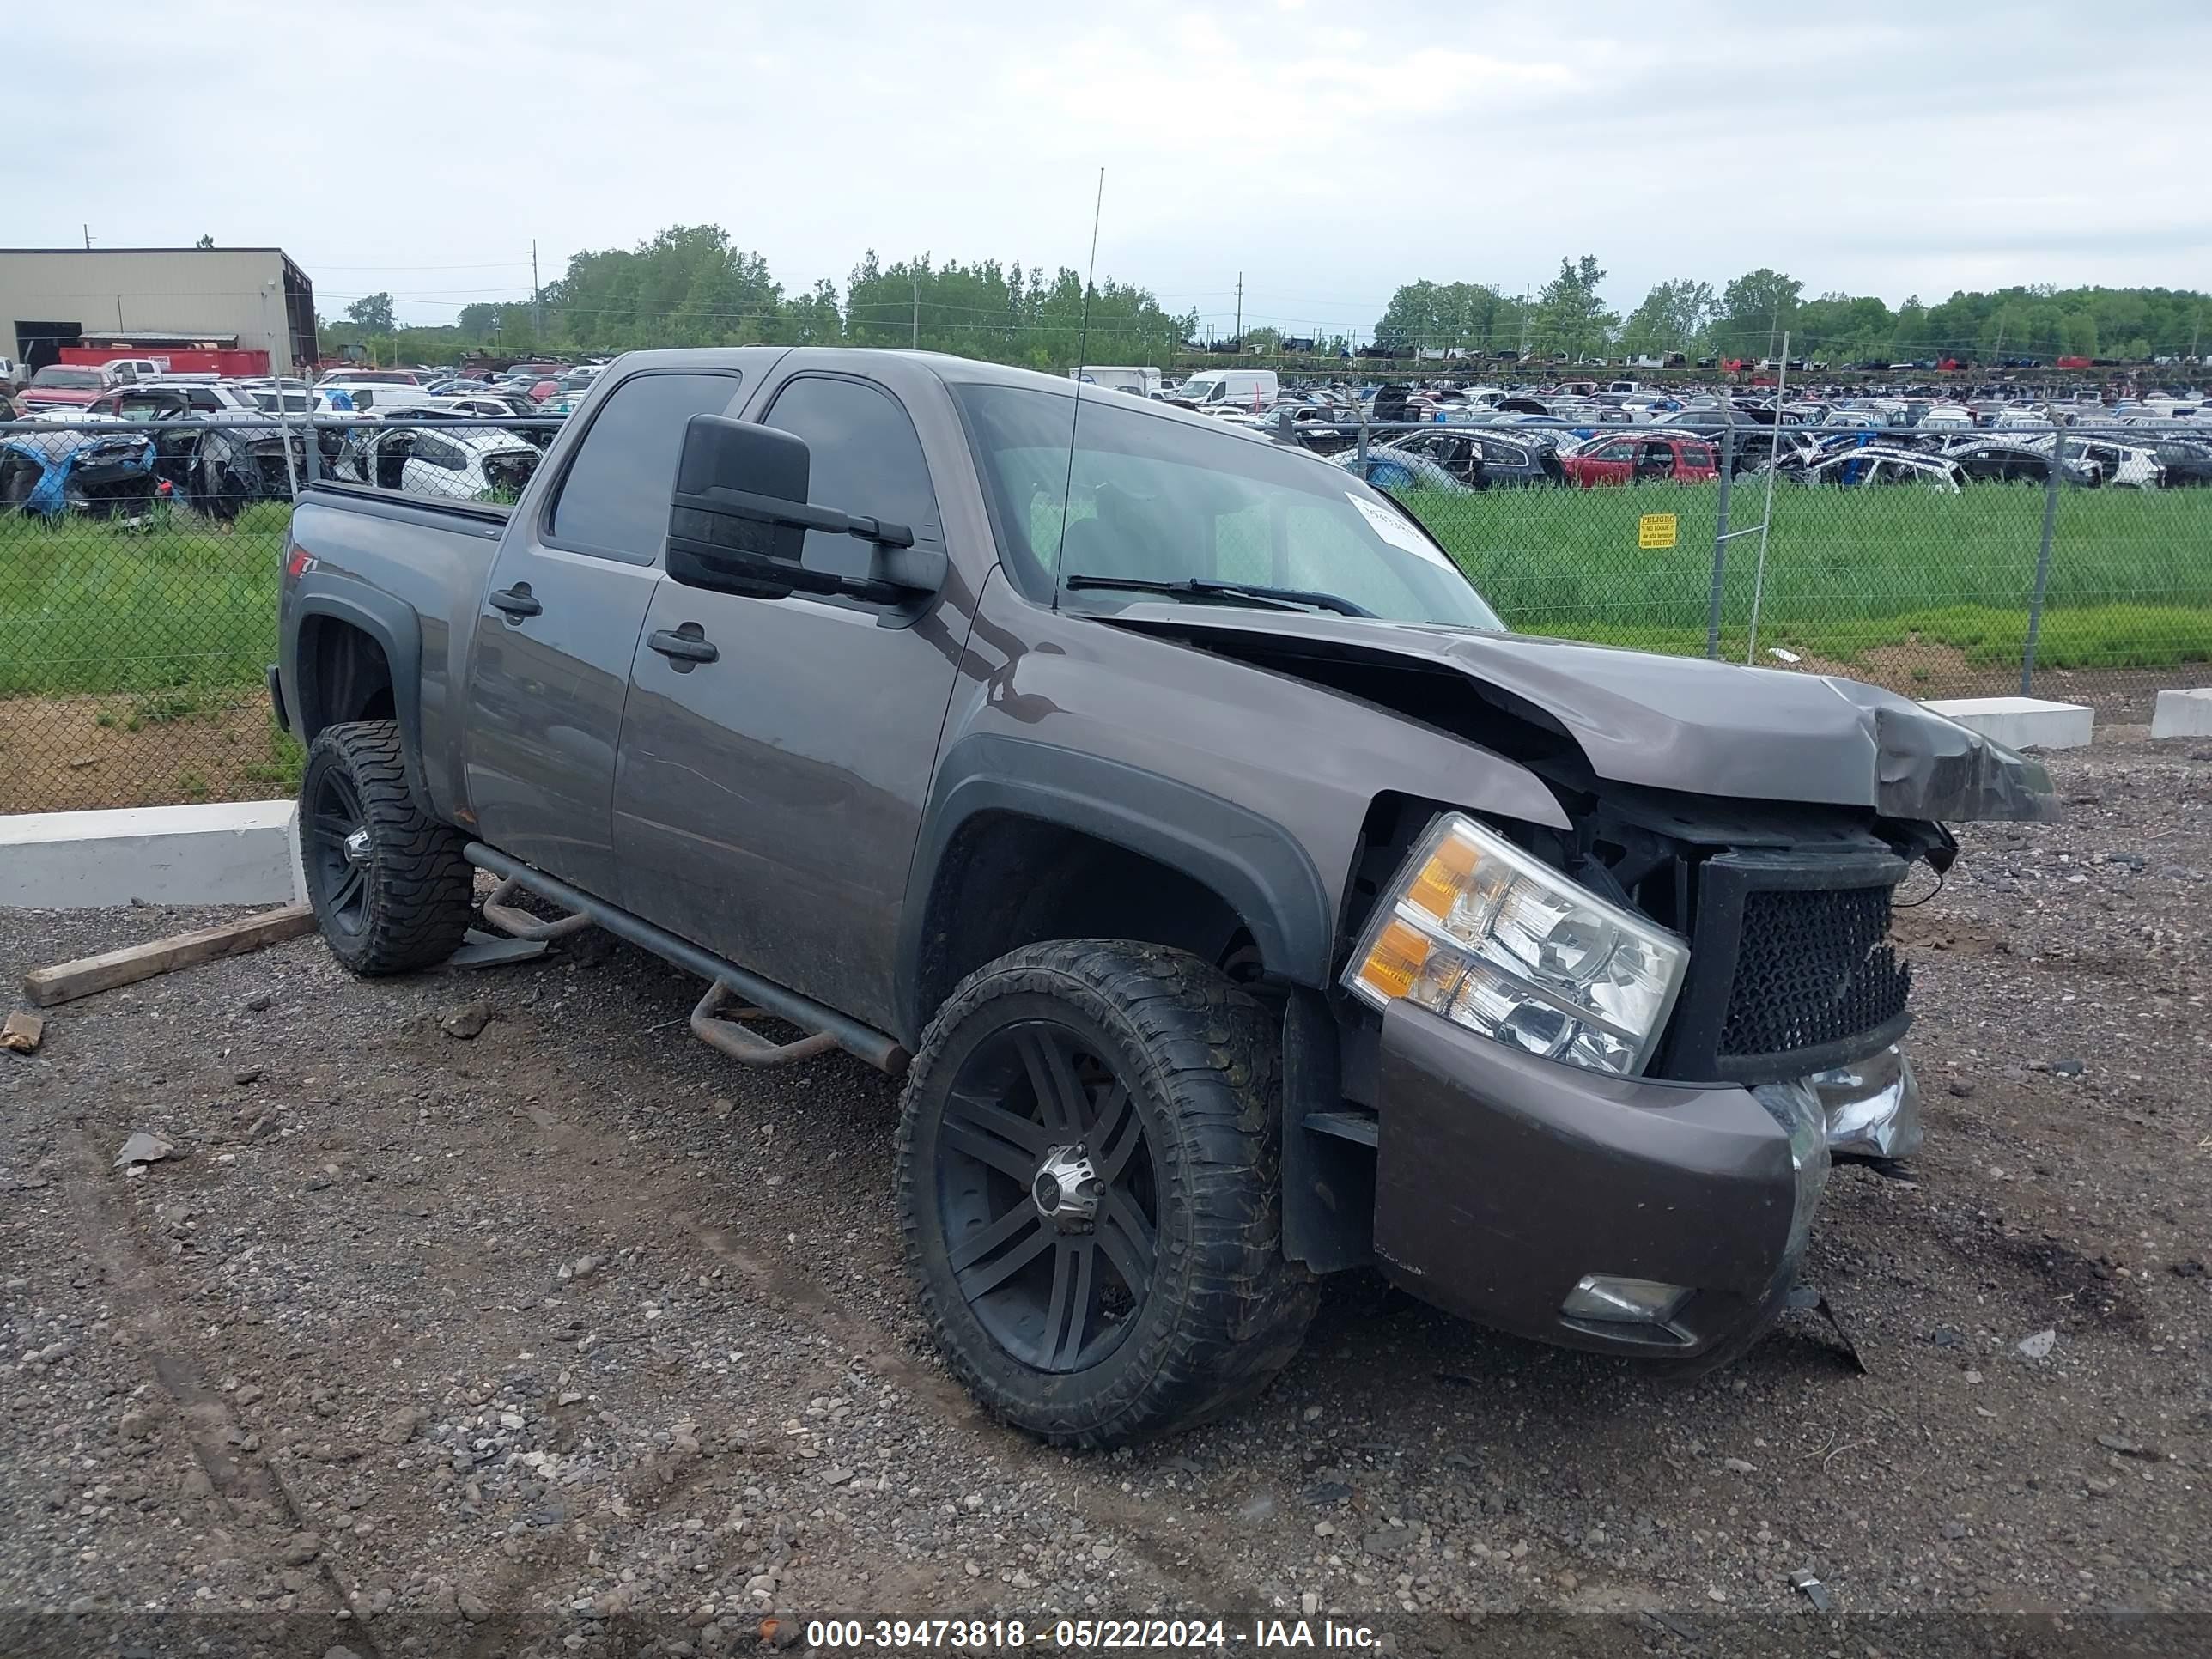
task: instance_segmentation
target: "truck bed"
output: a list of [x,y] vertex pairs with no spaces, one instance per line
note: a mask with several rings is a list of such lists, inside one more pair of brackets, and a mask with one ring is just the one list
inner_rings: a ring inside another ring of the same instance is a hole
[[397,655],[414,654],[415,662],[392,664],[396,676],[419,675],[422,781],[439,810],[448,811],[461,802],[461,730],[452,689],[465,684],[467,654],[493,562],[512,514],[507,506],[474,501],[445,501],[353,483],[323,483],[301,495],[290,525],[291,559],[304,553],[313,563],[301,579],[339,599],[347,611],[380,617],[393,636]]
[[372,485],[323,479],[302,492],[299,499],[301,506],[326,500],[347,511],[365,512],[407,522],[424,515],[433,518],[475,520],[488,528],[495,539],[509,521],[513,510],[511,505],[447,498],[392,490]]

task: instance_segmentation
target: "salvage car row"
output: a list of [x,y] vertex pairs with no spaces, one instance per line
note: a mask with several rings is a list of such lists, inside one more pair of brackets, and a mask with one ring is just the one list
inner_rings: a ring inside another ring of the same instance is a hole
[[2057,459],[2062,483],[2151,489],[2212,483],[2212,420],[2201,424],[2199,405],[2166,397],[2102,408],[1989,400],[1973,404],[1897,397],[1838,401],[1669,394],[1620,381],[1606,391],[1581,386],[1510,391],[1492,387],[1337,385],[1284,392],[1267,371],[1221,371],[1149,394],[1321,455],[1385,489],[1460,491],[1516,485],[1607,485],[1651,481],[1698,483],[1773,468],[1780,478],[1819,484],[1919,483],[1952,491],[1975,482],[2047,482],[2053,463],[2053,433],[2064,433]]
[[[2050,432],[1767,428],[1737,432],[1728,453],[1711,433],[1691,428],[1644,428],[1579,440],[1571,430],[1520,428],[1505,434],[1452,425],[1371,431],[1365,449],[1334,446],[1328,459],[1382,488],[1468,491],[1515,485],[1570,484],[1588,487],[1646,482],[1705,483],[1717,480],[1724,464],[1739,476],[1772,470],[1785,482],[1843,486],[1917,483],[1952,491],[1974,483],[2046,483],[2053,464],[2053,436]],[[2212,484],[2212,430],[2151,434],[2063,435],[2057,462],[2063,484],[2147,489]],[[1306,429],[1293,428],[1290,441],[1310,448]]]
[[[301,483],[319,476],[459,499],[511,500],[520,492],[568,410],[480,387],[439,397],[410,382],[353,384],[335,375],[310,392],[301,381],[222,381],[209,377],[146,379],[113,384],[82,405],[33,410],[0,393],[0,420],[32,422],[27,428],[0,433],[0,509],[48,517],[70,511],[129,518],[162,501],[228,522],[252,501],[290,501]],[[287,416],[352,416],[289,426]]]

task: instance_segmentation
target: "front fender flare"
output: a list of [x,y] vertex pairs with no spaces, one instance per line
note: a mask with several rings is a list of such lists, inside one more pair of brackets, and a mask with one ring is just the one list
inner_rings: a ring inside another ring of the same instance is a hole
[[926,917],[938,870],[962,826],[981,813],[1002,812],[1066,826],[1150,857],[1204,884],[1230,904],[1249,930],[1271,973],[1295,983],[1320,988],[1328,984],[1335,928],[1328,888],[1304,848],[1278,823],[1193,785],[1098,756],[994,734],[972,734],[954,744],[940,762],[908,882],[898,945],[897,1007],[908,1036],[916,1038],[932,1011],[919,1006]]

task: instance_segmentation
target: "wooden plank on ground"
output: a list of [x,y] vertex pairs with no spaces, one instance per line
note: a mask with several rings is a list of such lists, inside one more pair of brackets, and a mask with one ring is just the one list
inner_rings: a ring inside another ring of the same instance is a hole
[[86,958],[35,969],[24,975],[22,989],[32,1002],[43,1007],[117,988],[198,963],[245,953],[313,931],[316,923],[310,906],[295,904],[222,923],[211,927],[132,945]]

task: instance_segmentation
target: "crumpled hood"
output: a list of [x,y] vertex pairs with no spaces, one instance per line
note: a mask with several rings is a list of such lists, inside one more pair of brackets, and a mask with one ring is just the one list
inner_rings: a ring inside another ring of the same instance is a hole
[[2043,766],[1897,695],[1863,682],[1534,637],[1370,620],[1145,603],[1117,612],[1115,623],[1205,642],[1209,637],[1246,645],[1271,635],[1310,655],[1349,659],[1390,657],[1460,671],[1492,695],[1525,702],[1555,720],[1578,745],[1596,776],[1615,781],[1719,797],[1863,806],[1897,818],[1955,821],[2054,817],[2056,800]]

